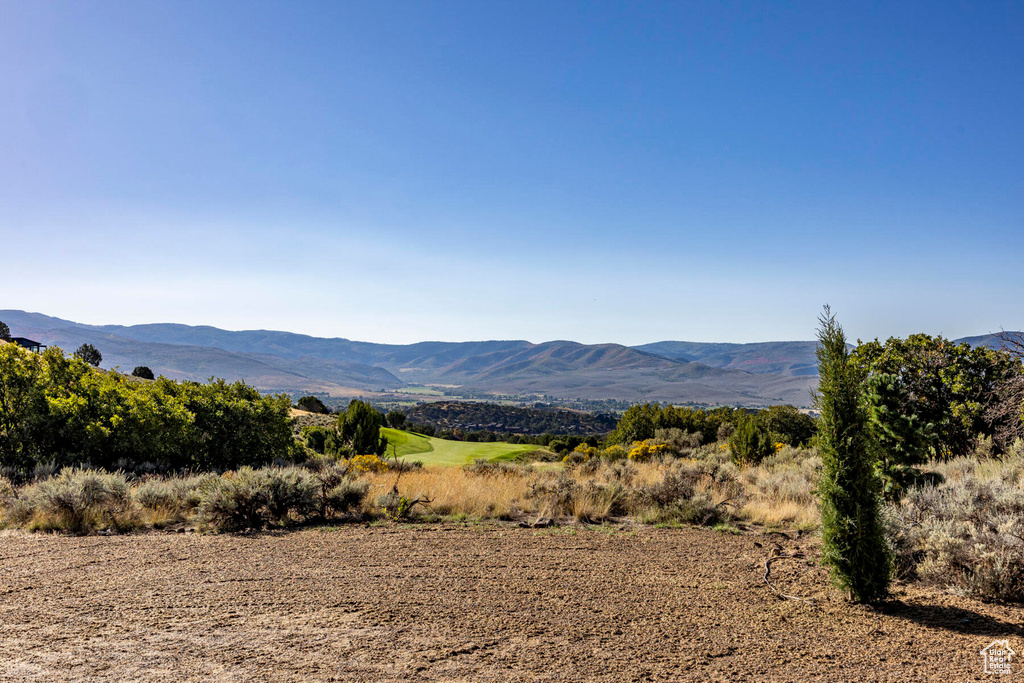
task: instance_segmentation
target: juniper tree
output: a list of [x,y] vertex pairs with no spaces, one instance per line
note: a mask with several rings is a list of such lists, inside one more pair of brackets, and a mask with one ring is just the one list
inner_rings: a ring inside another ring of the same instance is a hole
[[352,400],[346,410],[338,415],[337,428],[341,441],[352,448],[353,453],[357,455],[381,455],[386,451],[388,440],[379,433],[384,420],[382,415],[368,403],[358,400]]
[[98,367],[102,361],[102,355],[98,349],[92,345],[84,342],[74,353],[74,356],[94,367]]
[[136,366],[132,372],[132,376],[144,379],[152,380],[156,379],[153,372],[148,366]]
[[821,502],[823,561],[829,568],[833,582],[856,602],[875,602],[887,596],[891,570],[891,561],[880,516],[881,490],[868,443],[867,417],[862,398],[862,375],[850,361],[844,332],[827,305],[819,321],[817,356],[820,378],[815,404],[820,413],[818,424],[819,447],[823,463],[818,492]]
[[886,373],[878,373],[869,377],[866,383],[864,397],[868,415],[868,431],[874,455],[875,466],[886,498],[890,500],[899,500],[907,488],[913,485],[922,476],[917,466],[925,464],[931,452],[933,440],[931,424],[924,424],[909,406],[910,401],[909,392],[898,376]]

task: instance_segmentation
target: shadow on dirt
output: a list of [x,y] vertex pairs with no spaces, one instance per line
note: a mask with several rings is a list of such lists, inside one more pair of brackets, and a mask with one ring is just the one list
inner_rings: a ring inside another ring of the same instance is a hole
[[1004,621],[966,609],[950,606],[911,603],[895,600],[879,606],[878,611],[885,615],[908,620],[929,628],[942,629],[959,633],[1004,638],[1008,636],[1024,637],[1024,628],[1020,624]]

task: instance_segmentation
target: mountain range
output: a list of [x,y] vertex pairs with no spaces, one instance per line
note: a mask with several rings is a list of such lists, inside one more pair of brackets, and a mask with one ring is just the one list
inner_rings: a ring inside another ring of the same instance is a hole
[[[120,367],[124,372],[142,364],[169,378],[201,381],[214,377],[245,381],[262,391],[298,395],[313,394],[336,399],[358,396],[377,398],[404,395],[423,398],[420,386],[441,386],[451,393],[475,396],[499,395],[554,400],[616,400],[751,406],[785,403],[808,407],[811,391],[817,382],[814,341],[803,341],[742,344],[665,341],[633,347],[614,344],[583,344],[571,341],[551,341],[537,344],[525,341],[426,342],[404,345],[380,344],[265,330],[230,331],[212,327],[163,323],[128,326],[83,324],[46,315],[15,310],[0,310],[0,317],[14,334],[71,351],[86,342],[101,350],[104,368]],[[971,338],[972,343],[988,343],[993,335]]]

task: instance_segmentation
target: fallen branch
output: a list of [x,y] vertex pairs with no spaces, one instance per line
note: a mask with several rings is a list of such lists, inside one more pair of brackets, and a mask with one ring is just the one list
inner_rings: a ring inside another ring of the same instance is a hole
[[733,496],[722,501],[714,505],[711,512],[704,516],[700,523],[701,526],[706,526],[708,522],[717,514],[719,508],[723,506],[731,506],[735,508],[739,507],[730,501],[736,500],[740,496]]
[[800,559],[804,557],[803,553],[787,554],[780,553],[767,558],[764,564],[765,568],[763,579],[766,584],[773,592],[781,598],[805,602],[813,606],[815,604],[812,599],[790,595],[783,593],[770,583],[771,564],[776,560],[785,559]]

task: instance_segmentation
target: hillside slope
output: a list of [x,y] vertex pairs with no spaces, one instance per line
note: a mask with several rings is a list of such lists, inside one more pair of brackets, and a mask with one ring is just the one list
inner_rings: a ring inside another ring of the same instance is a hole
[[702,343],[678,341],[664,341],[638,346],[634,348],[670,358],[695,361],[718,368],[742,370],[757,374],[778,374],[784,376],[817,376],[816,348],[817,341],[771,342],[740,344],[718,343]]
[[125,326],[84,325],[44,315],[7,310],[0,315],[17,334],[71,350],[83,343],[92,343],[104,353],[104,367],[147,365],[156,372],[172,378],[203,380],[211,376],[245,380],[262,390],[295,393],[320,393],[338,397],[400,389],[410,383],[456,386],[472,395],[495,394],[551,397],[555,399],[602,399],[747,405],[782,403],[807,405],[815,377],[778,373],[756,373],[661,355],[616,344],[585,345],[570,341],[556,341],[534,344],[524,341],[428,342],[406,345],[386,345],[262,330],[233,332],[207,326],[195,327],[173,324]]

